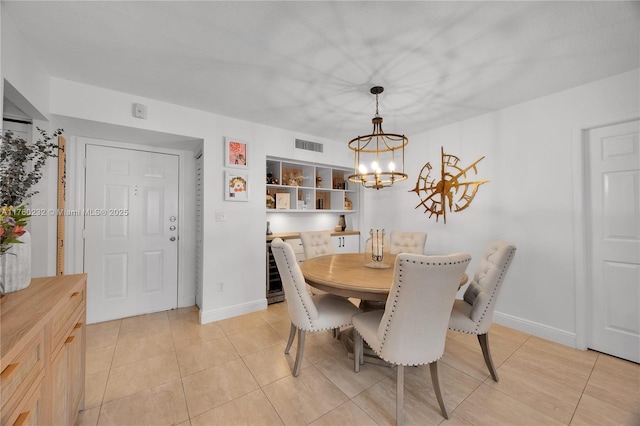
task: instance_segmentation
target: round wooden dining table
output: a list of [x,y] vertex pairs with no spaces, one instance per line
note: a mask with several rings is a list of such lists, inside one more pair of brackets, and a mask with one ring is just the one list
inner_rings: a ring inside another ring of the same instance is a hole
[[[345,253],[320,256],[305,260],[300,266],[306,282],[313,287],[334,294],[363,300],[385,302],[393,282],[394,267],[396,258],[395,254],[384,254],[383,263],[389,266],[385,268],[373,268],[365,265],[372,262],[362,253]],[[468,280],[466,273],[460,282],[460,286],[464,285]]]
[[[367,305],[367,302],[385,302],[387,298],[393,282],[394,269],[396,254],[385,254],[382,263],[388,267],[378,268],[366,266],[372,262],[366,258],[364,253],[344,253],[320,256],[308,259],[301,263],[300,267],[306,282],[316,288],[337,295],[362,300],[360,305],[364,310],[373,309],[384,309],[384,305],[379,303]],[[341,331],[340,336],[349,358],[353,358],[353,329],[349,328]],[[363,349],[364,361],[382,365],[391,366],[382,360],[365,344]],[[458,286],[464,285],[468,278],[465,273]]]

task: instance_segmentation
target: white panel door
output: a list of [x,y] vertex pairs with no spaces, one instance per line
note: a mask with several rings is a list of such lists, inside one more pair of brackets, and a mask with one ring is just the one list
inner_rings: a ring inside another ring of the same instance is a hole
[[636,362],[640,362],[640,160],[639,121],[627,123],[590,130],[589,144],[591,247],[590,338],[589,347],[596,350]]
[[85,193],[85,232],[84,271],[88,274],[87,297],[87,323],[93,323],[169,309],[177,307],[178,205],[178,157],[174,155],[92,145],[86,146]]

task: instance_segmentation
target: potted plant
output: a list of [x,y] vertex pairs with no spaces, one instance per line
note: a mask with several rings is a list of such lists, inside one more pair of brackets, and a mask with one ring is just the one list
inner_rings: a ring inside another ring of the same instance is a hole
[[12,131],[6,131],[1,135],[0,156],[0,293],[6,293],[24,288],[30,283],[31,249],[30,245],[31,239],[30,234],[24,229],[30,214],[23,204],[29,198],[39,192],[32,189],[42,178],[43,168],[46,164],[48,158],[57,157],[59,148],[56,138],[64,132],[60,128],[50,134],[41,129],[36,128],[42,137],[30,145],[24,138],[15,136]]

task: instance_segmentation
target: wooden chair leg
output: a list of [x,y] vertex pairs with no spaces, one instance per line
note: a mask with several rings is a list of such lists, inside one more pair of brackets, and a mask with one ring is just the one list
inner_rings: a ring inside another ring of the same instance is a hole
[[397,399],[396,404],[396,426],[402,426],[403,422],[403,401],[404,379],[404,365],[397,365],[397,372],[396,370],[397,378],[396,395]]
[[477,337],[481,347],[485,362],[488,368],[492,378],[496,382],[500,381],[497,372],[493,363],[490,351],[488,337],[488,333],[479,335]]
[[296,332],[297,328],[296,327],[292,322],[291,324],[290,333],[289,335],[287,344],[284,352],[285,354],[289,354]]
[[439,382],[438,372],[437,365],[437,360],[429,364],[430,370],[433,386],[442,414],[445,419],[449,419],[448,413],[444,402]]
[[354,352],[353,356],[354,362],[354,370],[357,374],[359,372],[361,363],[360,361],[363,349],[363,340],[361,336],[355,328],[353,329],[354,347]]
[[296,358],[294,367],[293,372],[293,376],[296,377],[298,376],[303,357],[305,340],[305,333],[302,329],[298,329],[298,346]]

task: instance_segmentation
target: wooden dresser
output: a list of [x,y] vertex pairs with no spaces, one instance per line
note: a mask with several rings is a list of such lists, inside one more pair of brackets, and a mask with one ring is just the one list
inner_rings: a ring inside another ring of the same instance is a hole
[[44,424],[49,425],[74,425],[78,411],[84,407],[84,397],[86,314],[86,274],[76,274],[33,279],[26,289],[6,295],[0,306],[0,425]]

